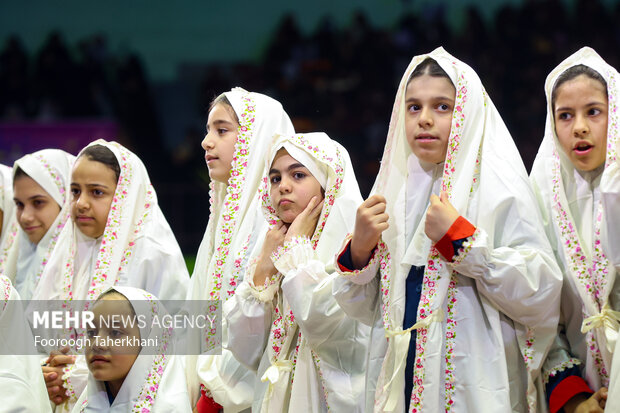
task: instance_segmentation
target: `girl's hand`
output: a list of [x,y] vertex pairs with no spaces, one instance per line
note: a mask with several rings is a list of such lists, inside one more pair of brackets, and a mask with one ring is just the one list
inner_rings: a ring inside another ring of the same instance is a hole
[[442,191],[439,197],[433,194],[430,197],[430,205],[427,211],[425,225],[425,234],[434,242],[438,242],[445,235],[452,225],[460,215],[448,200],[448,196],[446,192]]
[[58,351],[53,351],[48,358],[45,366],[42,366],[43,375],[45,381],[49,399],[57,405],[62,403],[68,399],[68,397],[64,388],[62,379],[64,366],[75,363],[75,356],[67,354],[70,348],[66,347]]
[[607,388],[603,387],[588,398],[583,394],[577,395],[568,401],[564,406],[564,411],[567,413],[603,413],[605,406],[608,393]]
[[385,212],[386,208],[386,199],[381,195],[375,194],[367,199],[359,206],[357,210],[355,226],[351,242],[351,256],[355,269],[360,269],[366,266],[374,249],[379,242],[382,232],[388,228],[388,214]]
[[290,225],[286,233],[285,241],[289,241],[296,236],[307,236],[309,239],[314,233],[322,208],[322,203],[318,196],[314,196],[303,211],[298,215]]
[[283,244],[287,228],[281,221],[277,226],[269,230],[267,233],[257,262],[253,281],[255,286],[262,286],[267,278],[277,273],[277,271],[271,259],[271,255],[277,248]]

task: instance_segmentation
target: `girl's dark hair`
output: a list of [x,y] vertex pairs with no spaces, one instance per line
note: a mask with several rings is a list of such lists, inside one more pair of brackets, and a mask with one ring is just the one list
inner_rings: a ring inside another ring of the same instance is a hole
[[209,106],[209,108],[208,112],[212,112],[210,111],[218,104],[222,104],[226,106],[226,108],[234,118],[237,123],[238,124],[239,124],[239,120],[237,115],[232,105],[226,96],[222,92],[222,94],[218,96],[214,99],[213,100]]
[[559,87],[563,84],[581,75],[584,75],[594,80],[599,82],[604,88],[606,97],[608,97],[607,88],[607,84],[605,80],[600,73],[589,67],[583,64],[579,64],[571,67],[562,73],[557,79],[553,87],[551,97],[552,107],[552,111],[555,112],[555,104]]
[[452,81],[448,75],[437,62],[437,61],[429,57],[427,57],[416,67],[409,78],[408,83],[415,78],[425,75],[428,75],[432,77],[443,77],[447,79],[452,83]]
[[13,176],[13,177],[14,182],[17,178],[22,177],[30,177],[25,171],[18,166],[15,170]]
[[108,148],[101,145],[97,144],[88,147],[84,150],[80,156],[86,156],[90,160],[99,162],[105,165],[115,172],[117,182],[120,175],[120,166],[113,152]]

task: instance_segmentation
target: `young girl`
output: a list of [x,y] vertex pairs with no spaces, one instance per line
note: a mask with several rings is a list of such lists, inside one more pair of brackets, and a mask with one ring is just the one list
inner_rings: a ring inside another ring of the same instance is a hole
[[[112,287],[101,295],[92,307],[94,318],[94,327],[88,330],[89,343],[85,350],[86,358],[90,372],[87,385],[73,410],[74,413],[87,412],[137,412],[166,413],[171,412],[186,413],[191,411],[182,365],[178,357],[173,355],[171,330],[161,326],[161,322],[154,322],[155,318],[161,320],[168,316],[166,309],[160,304],[157,298],[143,290],[129,287]],[[145,343],[151,347],[140,347],[140,343]],[[113,323],[114,317],[122,322]],[[143,324],[133,322],[140,319]],[[115,345],[120,342],[127,345]]]
[[14,220],[14,205],[12,191],[12,168],[0,164],[0,241],[0,250],[3,247],[7,233],[11,232],[10,224],[13,223],[15,228],[17,228],[17,224]]
[[547,241],[540,232],[542,227],[522,161],[509,133],[475,72],[440,48],[429,54],[415,57],[405,72],[398,89],[381,167],[371,195],[358,209],[352,239],[346,243],[339,260],[341,277],[334,284],[336,298],[349,315],[371,324],[381,319],[387,340],[372,342],[370,360],[378,360],[378,371],[371,370],[368,391],[375,391],[374,411],[407,412],[467,411],[488,412],[523,411],[536,408],[535,384],[541,363],[557,324],[560,277]]
[[40,413],[51,412],[50,406],[39,362],[39,357],[35,355],[34,340],[20,301],[20,297],[7,277],[0,275],[0,388],[3,389],[2,396],[2,411],[12,413]]
[[347,151],[323,133],[276,137],[269,157],[268,172],[261,194],[270,229],[235,296],[224,305],[224,313],[228,328],[229,347],[240,361],[258,373],[252,412],[359,412],[363,411],[363,384],[366,370],[365,353],[369,330],[345,315],[334,300],[331,290],[334,269],[330,264],[335,250],[353,223],[352,211],[362,202]]
[[613,352],[618,333],[620,286],[616,281],[620,250],[614,240],[618,235],[617,200],[620,181],[617,164],[618,120],[616,112],[618,91],[618,72],[606,63],[591,48],[583,48],[568,58],[550,73],[545,85],[548,107],[545,135],[532,169],[531,179],[538,194],[539,206],[544,218],[546,232],[564,275],[562,293],[560,325],[555,343],[546,360],[543,370],[550,410],[573,412],[579,405],[601,412],[606,397]]
[[[257,194],[264,168],[264,160],[274,134],[294,134],[291,121],[279,102],[267,96],[237,88],[221,95],[212,103],[207,122],[207,133],[202,143],[211,180],[210,187],[210,218],[198,253],[194,272],[190,284],[188,300],[228,300],[234,293],[238,284],[242,281],[249,254],[257,240],[264,235],[266,228]],[[213,401],[223,407],[226,413],[239,411],[251,406],[255,374],[237,362],[229,351],[223,349],[221,356],[188,356],[186,360],[188,385],[192,401],[196,403],[201,387],[204,395],[199,406],[206,411],[208,405],[215,410],[219,408]],[[205,353],[216,344],[206,335],[189,339],[200,343],[201,352]]]
[[[117,143],[99,140],[92,143],[81,151],[74,164],[71,180],[71,190],[73,197],[71,204],[72,225],[66,225],[59,237],[54,254],[45,268],[33,296],[35,300],[61,300],[69,303],[74,300],[93,300],[104,290],[114,285],[126,285],[141,288],[167,300],[180,300],[185,297],[188,275],[181,251],[175,238],[157,203],[157,199],[145,168],[138,157]],[[48,360],[48,365],[43,368],[51,398],[56,403],[62,403],[69,395],[68,403],[74,402],[84,386],[87,372],[82,357],[74,365],[71,355],[58,355]]]
[[70,211],[70,175],[73,162],[75,157],[61,150],[53,149],[46,149],[25,156],[16,161],[13,168],[13,190],[16,209],[16,217],[19,227],[7,235],[0,257],[0,272],[12,279],[22,299],[29,300],[56,245],[61,231],[69,219]]

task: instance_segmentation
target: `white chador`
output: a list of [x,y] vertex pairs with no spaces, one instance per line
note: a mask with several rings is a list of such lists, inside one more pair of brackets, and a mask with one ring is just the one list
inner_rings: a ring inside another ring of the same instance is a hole
[[[45,268],[33,296],[33,300],[94,300],[105,290],[114,285],[129,286],[143,289],[165,300],[183,300],[186,295],[189,276],[179,245],[157,202],[157,198],[143,163],[136,155],[117,143],[98,140],[89,145],[102,145],[110,149],[116,157],[121,171],[103,235],[96,239],[85,236],[73,223],[64,227],[60,234],[55,251]],[[63,376],[64,386],[70,396],[65,409],[69,408],[84,387],[87,372],[83,357],[78,357],[76,363],[68,367]],[[174,314],[176,309],[169,309]]]
[[[341,273],[333,293],[349,315],[384,328],[387,339],[373,341],[370,355],[369,384],[367,391],[375,391],[374,412],[404,412],[406,397],[410,399],[410,412],[520,412],[537,410],[537,382],[541,364],[555,332],[559,314],[560,275],[547,240],[542,233],[542,225],[520,156],[505,125],[474,71],[439,47],[428,55],[415,56],[404,74],[397,93],[380,170],[372,192],[386,197],[389,227],[382,235],[382,242],[366,268],[352,273]],[[447,152],[441,177],[433,167],[419,162],[408,145],[405,131],[406,89],[411,73],[427,57],[433,58],[449,76],[457,91]],[[453,262],[447,262],[431,244],[424,231],[426,210],[431,192],[437,194],[438,189],[446,190],[451,202],[461,215],[476,227],[475,233],[466,240]],[[425,268],[415,330],[403,330],[406,278],[413,265]],[[406,356],[411,338],[416,338],[416,353],[413,377],[405,377]],[[405,380],[413,380],[412,394],[405,395]]]
[[[334,252],[354,225],[355,211],[362,201],[348,154],[343,147],[321,132],[287,137],[277,137],[271,148],[268,167],[279,149],[284,147],[291,156],[306,167],[325,190],[325,197],[316,230],[312,238],[296,237],[287,242],[271,256],[278,273],[263,286],[253,285],[255,261],[250,266],[235,296],[224,305],[224,313],[229,331],[229,347],[238,359],[257,372],[258,378],[252,412],[363,412],[364,398],[363,390],[366,367],[365,353],[370,329],[346,316],[332,296],[332,283],[335,273],[332,265]],[[261,191],[265,213],[272,226],[279,221],[271,204],[267,176]]]
[[[163,319],[169,314],[157,298],[143,290],[130,287],[116,287],[109,288],[118,292],[127,298],[134,309],[135,313],[145,317],[144,322],[140,329],[140,339],[144,342],[157,342],[159,347],[156,355],[139,353],[112,403],[109,399],[104,382],[96,380],[89,374],[87,386],[73,409],[73,413],[88,412],[114,413],[137,412],[164,413],[188,413],[192,411],[189,402],[183,368],[180,358],[174,354],[174,349],[171,337],[166,335],[165,328],[159,323],[151,322],[156,317]],[[150,314],[145,314],[137,309],[145,309],[145,301],[149,302]]]
[[25,317],[19,295],[7,277],[0,275],[0,387],[2,394],[1,411],[7,413],[39,413],[52,412],[38,357],[35,352],[33,336]]
[[[265,95],[246,91],[240,88],[235,88],[224,94],[233,107],[240,124],[231,167],[231,175],[227,184],[211,181],[210,188],[210,218],[198,254],[188,293],[188,300],[221,300],[225,302],[233,296],[237,287],[242,281],[248,259],[257,240],[262,240],[266,231],[266,224],[261,211],[258,189],[263,176],[264,162],[274,134],[293,134],[294,130],[291,121],[279,102]],[[239,363],[230,352],[224,349],[221,355],[188,356],[186,360],[187,378],[192,405],[197,401],[201,385],[218,404],[223,406],[225,413],[232,413],[251,407],[255,374]],[[209,342],[208,336],[192,337],[189,340],[199,340],[202,354],[218,343]]]
[[[620,208],[620,173],[617,159],[618,147],[618,115],[617,111],[620,89],[618,72],[606,63],[591,48],[583,48],[564,61],[548,75],[545,86],[548,113],[544,138],[532,169],[531,178],[534,187],[538,194],[539,205],[544,217],[546,231],[564,275],[562,295],[560,328],[555,342],[544,365],[544,380],[567,368],[579,365],[583,377],[593,390],[608,385],[613,353],[618,334],[619,313],[612,310],[620,310],[620,283],[616,282],[620,260]],[[608,146],[605,164],[592,171],[584,172],[576,169],[562,150],[555,132],[551,102],[551,93],[558,77],[569,68],[578,64],[586,65],[600,74],[606,81],[609,101],[607,142]]]
[[[0,208],[3,214],[2,219],[2,226],[0,232],[0,248],[3,248],[4,242],[6,235],[17,228],[14,211],[15,206],[13,198],[12,168],[4,165],[0,165]],[[10,229],[12,225],[14,228]]]
[[66,223],[70,221],[70,211],[71,193],[70,188],[71,170],[75,157],[61,150],[55,149],[45,149],[28,155],[17,160],[14,165],[13,172],[19,168],[44,189],[49,195],[60,207],[60,212],[46,233],[36,245],[29,241],[27,234],[17,225],[12,225],[13,230],[8,233],[0,253],[0,272],[10,278],[24,301],[31,298],[46,265],[49,261],[59,238],[60,234]]

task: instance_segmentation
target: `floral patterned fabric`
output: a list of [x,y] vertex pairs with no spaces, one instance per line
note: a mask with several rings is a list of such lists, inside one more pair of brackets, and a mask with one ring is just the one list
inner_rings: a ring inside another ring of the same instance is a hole
[[[534,187],[538,194],[539,206],[546,224],[545,230],[564,275],[564,284],[562,290],[562,321],[558,335],[545,363],[545,380],[553,376],[572,360],[577,359],[584,379],[593,390],[608,385],[613,352],[618,333],[618,321],[612,310],[620,310],[620,285],[616,282],[618,263],[609,260],[609,256],[619,256],[618,247],[614,248],[608,238],[617,234],[617,219],[613,215],[613,203],[604,204],[605,193],[617,195],[620,179],[617,166],[618,142],[618,72],[604,61],[593,49],[585,47],[567,58],[550,73],[545,84],[548,111],[544,137],[532,169],[531,178]],[[558,77],[569,68],[579,64],[586,65],[600,74],[606,81],[609,104],[606,160],[604,166],[589,172],[578,171],[563,152],[555,132],[551,98],[552,91]]]
[[[262,176],[265,158],[274,134],[294,134],[294,128],[288,116],[279,102],[265,95],[246,91],[240,88],[235,88],[224,94],[233,107],[240,124],[231,167],[231,175],[227,183],[210,181],[210,212],[208,224],[198,252],[194,272],[191,278],[187,299],[198,300],[221,300],[221,305],[233,296],[249,263],[249,257],[258,239],[264,235],[266,226],[260,210],[260,202],[257,195]],[[221,356],[204,355],[187,357],[187,380],[192,401],[197,401],[201,384],[207,389],[215,401],[231,412],[239,411],[249,406],[252,398],[252,387],[256,376],[236,361],[230,352],[223,350]],[[203,336],[189,338],[193,343],[198,341],[203,353],[220,346],[206,330]]]
[[[311,412],[335,411],[363,412],[364,383],[366,362],[364,356],[370,329],[346,316],[332,296],[333,254],[354,224],[354,215],[350,213],[362,202],[347,151],[343,147],[321,132],[302,135],[276,137],[271,147],[271,153],[264,170],[265,177],[260,192],[266,218],[271,227],[280,221],[271,205],[267,172],[276,153],[282,146],[291,152],[304,151],[304,159],[311,159],[315,165],[307,169],[326,171],[325,196],[316,229],[312,237],[295,237],[276,250],[271,258],[279,274],[260,287],[253,284],[253,265],[249,268],[245,279],[234,298],[225,304],[224,311],[229,328],[229,347],[240,361],[257,371],[260,379],[256,387],[253,411],[270,412],[306,411]],[[341,349],[347,347],[346,356]],[[279,288],[274,290],[274,281]]]
[[[153,318],[157,317],[161,320],[168,315],[167,311],[153,295],[143,290],[129,287],[113,287],[108,290],[117,291],[129,300],[136,313],[144,317],[144,327],[140,329],[140,338],[153,341],[157,338],[158,350],[156,355],[139,354],[127,375],[115,399],[110,403],[104,383],[97,380],[90,374],[86,388],[73,409],[73,413],[86,412],[181,413],[191,412],[182,363],[178,356],[173,355],[173,346],[172,328],[166,328],[160,322],[152,323]],[[151,311],[149,315],[135,309],[144,309],[143,305],[138,306],[138,301],[149,303]]]
[[25,156],[17,160],[14,165],[13,172],[19,168],[42,187],[48,194],[60,207],[60,212],[46,233],[37,245],[32,244],[23,230],[17,224],[15,216],[4,243],[0,248],[0,272],[11,278],[22,298],[26,300],[30,299],[53,252],[63,228],[70,219],[70,206],[71,200],[70,185],[71,171],[75,157],[61,150],[55,149],[46,149]]
[[[406,396],[410,398],[410,412],[465,411],[485,411],[536,410],[539,403],[535,387],[543,357],[550,344],[558,317],[560,275],[545,237],[540,235],[542,225],[538,215],[531,213],[535,202],[520,156],[510,135],[476,74],[470,67],[439,48],[428,54],[414,57],[403,76],[397,92],[380,171],[371,194],[381,194],[386,198],[390,224],[378,246],[379,276],[373,278],[370,267],[356,276],[344,272],[335,285],[334,295],[350,316],[382,323],[388,341],[374,340],[369,359],[381,360],[369,374],[377,383],[374,396],[374,411],[404,412]],[[455,103],[447,152],[439,189],[446,191],[452,204],[477,230],[472,239],[464,243],[456,261],[449,264],[427,240],[424,230],[424,204],[420,208],[420,224],[411,225],[406,221],[413,211],[407,211],[409,197],[415,197],[416,185],[409,185],[409,172],[423,169],[409,147],[405,133],[406,89],[411,73],[427,57],[433,57],[448,75],[456,90]],[[404,359],[412,332],[402,329],[405,306],[405,283],[411,264],[425,266],[416,332],[416,361],[412,395],[404,395]],[[410,238],[404,229],[409,227],[414,231]],[[381,317],[373,317],[378,305]]]

